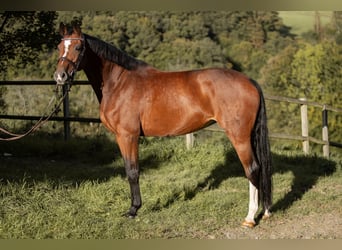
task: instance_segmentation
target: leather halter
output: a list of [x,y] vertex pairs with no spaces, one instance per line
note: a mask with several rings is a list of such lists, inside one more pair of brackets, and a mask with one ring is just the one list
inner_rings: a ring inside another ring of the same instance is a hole
[[84,38],[83,34],[81,38],[64,38],[60,39],[63,41],[68,40],[78,40],[82,41],[82,50],[79,55],[76,61],[77,62],[74,62],[66,57],[61,57],[57,60],[59,64],[60,61],[65,61],[73,67],[72,71],[71,72],[69,77],[73,78],[74,73],[78,70],[79,65],[84,55],[85,49]]

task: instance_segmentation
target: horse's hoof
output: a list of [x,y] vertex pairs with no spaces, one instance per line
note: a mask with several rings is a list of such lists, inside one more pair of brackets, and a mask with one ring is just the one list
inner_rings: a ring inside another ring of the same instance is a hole
[[264,213],[264,215],[262,216],[262,220],[266,220],[270,218],[272,214],[269,212],[268,212]]
[[128,211],[128,212],[123,213],[122,216],[130,219],[134,219],[136,216],[136,214],[133,214]]
[[242,224],[241,226],[245,228],[254,228],[256,223],[251,221],[247,221],[245,220]]
[[262,220],[268,220],[271,216],[271,214],[265,214],[262,216]]
[[127,214],[127,218],[131,219],[135,219],[136,215]]
[[132,211],[128,211],[126,215],[126,217],[130,219],[134,219],[135,218],[137,214],[135,213],[130,212]]

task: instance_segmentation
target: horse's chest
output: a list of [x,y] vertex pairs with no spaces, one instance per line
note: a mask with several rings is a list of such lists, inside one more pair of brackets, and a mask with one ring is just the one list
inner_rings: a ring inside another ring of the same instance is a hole
[[138,102],[134,101],[134,98],[117,95],[108,96],[104,95],[103,101],[101,102],[100,111],[100,118],[104,125],[108,128],[115,133],[120,133],[121,130],[129,129],[130,130],[139,130],[139,107]]

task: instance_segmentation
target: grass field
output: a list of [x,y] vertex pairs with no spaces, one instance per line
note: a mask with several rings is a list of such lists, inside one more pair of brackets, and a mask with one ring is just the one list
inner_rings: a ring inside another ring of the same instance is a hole
[[[284,24],[291,27],[292,29],[291,28],[292,33],[299,35],[310,30],[314,30],[315,18],[315,11],[279,11],[279,15],[283,20]],[[321,24],[323,26],[330,22],[331,22],[332,12],[333,11],[319,11],[320,18]]]
[[5,239],[31,238],[38,239],[55,238],[90,239],[189,238],[205,239],[224,238],[342,238],[342,183],[341,157],[328,160],[315,156],[308,157],[289,151],[279,151],[273,147],[274,175],[274,195],[273,217],[267,221],[260,221],[256,228],[249,230],[241,228],[240,224],[247,213],[248,193],[248,183],[235,153],[226,139],[216,132],[209,136],[197,135],[197,144],[193,149],[186,151],[183,137],[169,138],[151,138],[143,139],[140,144],[141,188],[143,199],[143,205],[136,219],[128,219],[123,216],[130,204],[129,187],[125,176],[122,160],[115,142],[105,136],[82,138],[75,138],[67,143],[53,135],[35,135],[16,142],[0,142],[0,238]]

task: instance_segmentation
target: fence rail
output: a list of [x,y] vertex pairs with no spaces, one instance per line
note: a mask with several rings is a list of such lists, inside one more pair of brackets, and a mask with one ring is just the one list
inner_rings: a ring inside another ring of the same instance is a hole
[[[342,114],[342,109],[333,107],[325,104],[321,104],[316,102],[310,102],[303,98],[297,99],[277,96],[265,95],[266,100],[286,102],[291,103],[295,103],[301,105],[300,109],[301,113],[301,121],[302,135],[300,136],[286,135],[270,133],[270,137],[282,139],[286,139],[301,140],[303,145],[303,151],[306,155],[310,152],[309,145],[310,142],[323,145],[322,150],[325,157],[329,158],[330,152],[330,146],[342,148],[342,143],[334,142],[329,139],[328,124],[328,111],[336,112]],[[319,107],[317,108],[322,108],[322,139],[319,139],[309,136],[309,125],[308,114],[307,110],[308,106]]]
[[[101,120],[98,118],[94,118],[76,117],[58,117],[54,116],[49,119],[51,121],[58,121],[77,122],[86,122],[101,123]],[[47,117],[36,116],[32,116],[10,115],[6,115],[0,114],[0,118],[2,119],[19,120],[30,120],[32,121],[42,119],[40,118],[46,119]]]
[[[315,102],[310,102],[305,99],[298,99],[286,97],[269,95],[265,95],[265,100],[293,103],[301,105],[301,115],[302,135],[291,135],[279,133],[274,133],[270,132],[269,135],[271,138],[292,140],[303,141],[303,149],[304,153],[309,153],[309,143],[311,142],[323,145],[323,154],[325,157],[329,157],[329,146],[342,148],[342,143],[334,142],[329,140],[328,131],[328,111],[336,112],[342,114],[342,109]],[[57,117],[53,116],[50,120],[55,121],[64,121],[64,137],[66,140],[70,138],[70,122],[88,122],[99,123],[102,121],[98,118],[71,117],[69,111],[69,98],[68,94],[63,103],[63,117]],[[308,124],[307,109],[308,106],[322,108],[322,139],[319,139],[309,136]],[[14,86],[33,85],[55,85],[55,81],[0,81],[0,85]],[[38,120],[42,117],[37,116],[5,115],[0,113],[0,119],[27,120]],[[194,143],[194,138],[193,134],[188,134],[186,137],[186,143],[188,148],[192,147]],[[75,81],[72,85],[89,85],[89,81]],[[210,126],[207,130],[223,132],[224,131],[217,126]],[[63,88],[64,95],[66,88]]]
[[268,100],[284,102],[299,104],[303,105],[306,104],[306,105],[315,107],[322,108],[323,110],[324,106],[326,110],[336,112],[342,113],[342,108],[335,108],[329,105],[317,103],[318,102],[310,102],[303,98],[299,99],[286,97],[281,96],[277,96],[269,95],[265,94],[265,99]]
[[[70,122],[94,122],[99,123],[101,122],[99,118],[88,118],[74,117],[70,117],[69,106],[69,98],[67,86],[64,85],[62,89],[64,98],[63,103],[63,117],[52,116],[49,120],[54,121],[64,121],[64,139],[67,140],[70,138]],[[0,81],[0,85],[14,86],[35,85],[47,85],[52,86],[57,84],[53,81]],[[27,120],[38,120],[42,117],[37,116],[7,115],[0,115],[0,119]],[[72,85],[90,85],[89,81],[75,81]]]

